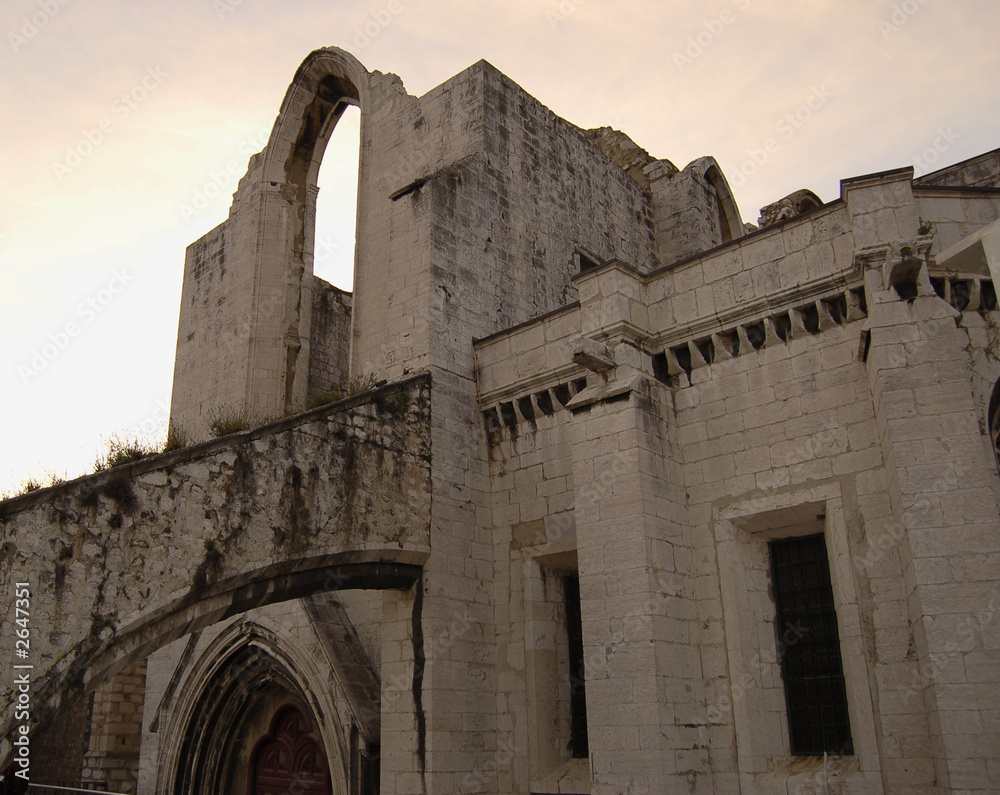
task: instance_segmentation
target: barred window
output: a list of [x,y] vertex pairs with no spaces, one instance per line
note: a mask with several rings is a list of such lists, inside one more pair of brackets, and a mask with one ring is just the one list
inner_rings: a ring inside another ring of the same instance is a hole
[[769,542],[771,566],[782,674],[784,683],[791,749],[792,754],[807,755],[830,753],[847,755],[854,754],[839,639],[839,633],[824,535],[819,534]]

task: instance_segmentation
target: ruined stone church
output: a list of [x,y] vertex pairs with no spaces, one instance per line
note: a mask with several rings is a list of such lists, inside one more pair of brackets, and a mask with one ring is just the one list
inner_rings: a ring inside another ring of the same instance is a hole
[[[170,421],[201,443],[39,491],[0,504],[4,649],[15,648],[14,583],[31,583],[30,752],[22,752],[17,686],[4,677],[2,762],[30,759],[31,783],[144,795],[437,793],[985,793],[1000,790],[1000,389],[1000,317],[994,275],[1000,267],[1000,149],[918,178],[909,167],[842,180],[840,197],[825,203],[806,189],[766,207],[757,225],[744,222],[719,164],[705,156],[680,169],[610,128],[584,130],[557,116],[484,61],[419,97],[338,48],[313,51],[294,75],[265,149],[251,158],[226,221],[187,248]],[[318,170],[330,135],[347,106],[361,108],[361,136],[354,289],[343,293],[312,274]],[[268,423],[209,439],[212,412],[235,404]]]

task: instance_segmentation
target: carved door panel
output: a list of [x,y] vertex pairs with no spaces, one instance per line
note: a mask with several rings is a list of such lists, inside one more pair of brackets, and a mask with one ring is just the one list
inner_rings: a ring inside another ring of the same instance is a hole
[[258,742],[251,756],[248,795],[331,795],[331,785],[328,767],[322,747],[315,737],[309,733],[309,725],[302,713],[292,705],[277,710],[268,734]]

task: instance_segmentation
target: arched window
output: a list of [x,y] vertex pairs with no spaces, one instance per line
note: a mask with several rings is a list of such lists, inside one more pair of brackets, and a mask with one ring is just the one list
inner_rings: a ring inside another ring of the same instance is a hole
[[314,245],[313,273],[341,290],[351,292],[353,285],[353,275],[359,178],[360,130],[360,109],[356,106],[348,106],[341,116],[326,146],[319,172]]

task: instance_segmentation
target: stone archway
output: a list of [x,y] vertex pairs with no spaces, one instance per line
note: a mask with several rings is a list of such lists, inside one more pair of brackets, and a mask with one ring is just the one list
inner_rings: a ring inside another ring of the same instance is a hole
[[[350,733],[344,731],[331,684],[305,648],[283,630],[253,622],[236,622],[207,647],[191,673],[165,728],[169,746],[162,748],[158,764],[160,775],[155,791],[181,795],[199,795],[206,792],[281,795],[346,795],[349,787]],[[286,790],[277,785],[295,783],[298,789]]]

